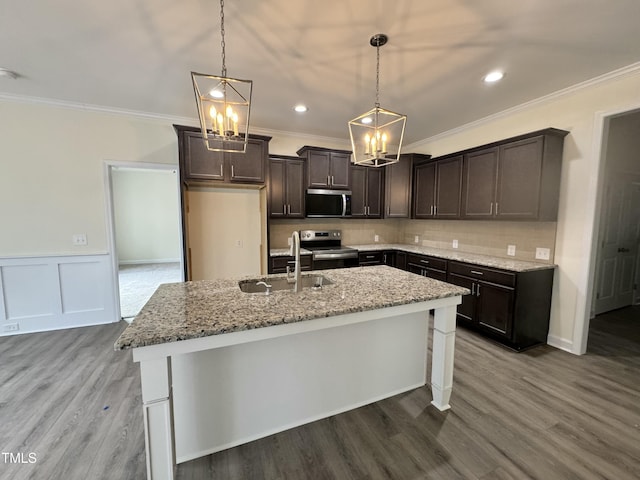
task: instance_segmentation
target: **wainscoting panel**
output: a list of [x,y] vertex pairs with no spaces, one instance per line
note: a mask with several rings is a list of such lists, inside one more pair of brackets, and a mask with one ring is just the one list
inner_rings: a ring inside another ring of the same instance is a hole
[[0,336],[115,322],[119,320],[115,309],[116,301],[110,255],[85,255],[0,258]]

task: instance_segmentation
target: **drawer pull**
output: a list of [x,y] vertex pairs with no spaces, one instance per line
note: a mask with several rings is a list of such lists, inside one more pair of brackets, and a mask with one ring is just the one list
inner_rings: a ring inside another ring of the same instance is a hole
[[471,295],[475,295],[475,283],[472,283]]
[[474,274],[479,275],[483,275],[483,272],[475,271],[476,270],[471,270],[471,273]]
[[421,259],[420,262],[422,263],[429,264],[429,261],[427,260]]
[[368,259],[372,259],[376,257],[373,255],[367,255],[366,258]]

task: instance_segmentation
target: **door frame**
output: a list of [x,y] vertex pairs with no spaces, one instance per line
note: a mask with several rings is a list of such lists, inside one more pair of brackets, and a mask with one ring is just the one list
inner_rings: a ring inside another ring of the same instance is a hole
[[579,291],[585,292],[584,301],[576,304],[571,352],[580,355],[586,353],[587,348],[590,320],[592,316],[593,298],[595,294],[598,245],[600,234],[600,219],[602,214],[605,180],[606,156],[610,119],[640,110],[640,103],[635,103],[612,110],[595,113],[591,153],[592,163],[587,190],[597,192],[593,197],[587,199],[586,212],[588,213],[583,235],[584,247],[583,251],[588,252],[578,287]]
[[[117,314],[119,319],[122,319],[122,315],[120,301],[119,278],[118,274],[119,270],[115,232],[114,199],[113,190],[113,178],[112,174],[114,168],[122,168],[141,169],[161,171],[172,170],[178,172],[178,166],[171,164],[144,162],[123,161],[105,160],[103,164],[105,192],[106,198],[105,204],[106,212],[107,245],[110,258],[111,280],[114,291],[114,310]],[[180,176],[176,174],[175,194],[179,206],[178,210],[179,214],[177,220],[179,227],[179,249],[181,281],[184,281],[184,244],[183,240],[184,234],[182,226],[182,214],[180,184]]]

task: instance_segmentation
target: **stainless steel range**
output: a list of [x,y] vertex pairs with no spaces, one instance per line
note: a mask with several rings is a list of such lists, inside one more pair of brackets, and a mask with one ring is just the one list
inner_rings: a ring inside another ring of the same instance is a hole
[[300,231],[301,248],[312,251],[313,269],[321,269],[340,268],[358,266],[358,250],[351,248],[341,246],[341,230],[326,230],[322,231],[306,230]]

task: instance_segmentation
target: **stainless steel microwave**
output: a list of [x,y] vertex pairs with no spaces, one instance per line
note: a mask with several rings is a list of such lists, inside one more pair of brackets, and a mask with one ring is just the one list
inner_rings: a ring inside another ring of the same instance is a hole
[[316,189],[309,189],[306,191],[305,206],[305,217],[346,217],[351,216],[351,191]]

